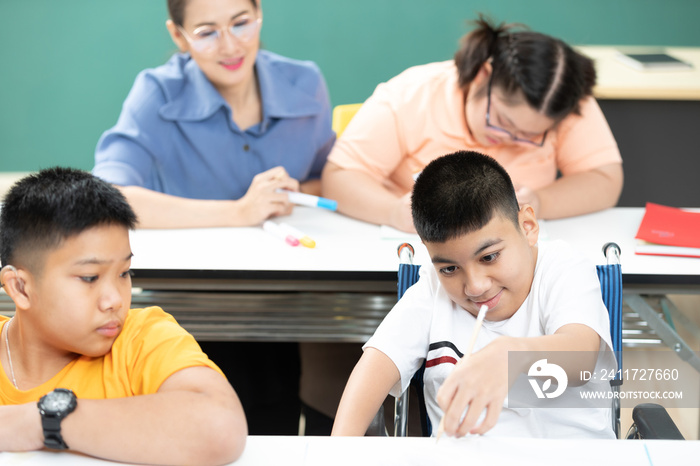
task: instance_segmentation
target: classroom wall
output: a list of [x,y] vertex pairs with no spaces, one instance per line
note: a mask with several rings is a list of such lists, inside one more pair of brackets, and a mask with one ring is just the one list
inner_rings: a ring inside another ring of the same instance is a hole
[[[1,0],[0,5],[0,123],[0,171],[30,171],[57,164],[86,169],[92,168],[94,148],[101,133],[115,123],[124,99],[140,69],[161,65],[175,50],[165,28],[166,0]],[[263,0],[264,22],[262,37],[267,49],[292,57],[317,61],[327,78],[333,104],[363,101],[378,83],[413,65],[450,58],[467,29],[465,21],[484,11],[499,20],[520,22],[574,44],[595,44],[700,46],[700,29],[696,26],[700,13],[700,2],[693,0],[589,0],[585,1],[533,0],[525,3],[519,0],[352,0]]]

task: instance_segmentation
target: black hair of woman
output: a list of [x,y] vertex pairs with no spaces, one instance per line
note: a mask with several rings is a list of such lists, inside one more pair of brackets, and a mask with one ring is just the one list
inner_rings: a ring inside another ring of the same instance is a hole
[[[167,0],[167,6],[169,15],[171,20],[178,26],[182,27],[184,20],[184,14],[186,6],[187,6],[188,0]],[[249,0],[255,9],[259,8],[258,7],[258,0]]]
[[[579,114],[579,102],[585,97],[591,95],[597,77],[592,59],[577,52],[563,41],[545,34],[531,31],[521,24],[496,24],[481,13],[473,23],[476,27],[461,39],[459,49],[455,54],[454,59],[458,69],[460,86],[466,90],[483,65],[488,62],[491,66],[491,85],[502,89],[504,94],[516,102],[525,100],[532,108],[558,122],[571,113]],[[485,94],[487,90],[485,85],[478,93]]]

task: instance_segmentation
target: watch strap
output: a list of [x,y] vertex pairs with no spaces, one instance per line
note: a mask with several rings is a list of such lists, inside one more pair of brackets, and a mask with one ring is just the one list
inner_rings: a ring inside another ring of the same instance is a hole
[[61,389],[57,389],[53,391],[69,392],[73,398],[72,403],[68,406],[66,411],[54,413],[50,413],[41,408],[42,402],[49,394],[45,395],[39,402],[39,408],[44,436],[44,447],[56,450],[64,450],[69,448],[61,434],[61,421],[68,415],[73,412],[76,406],[76,399],[74,394],[71,390]]
[[65,450],[69,448],[63,439],[60,431],[48,431],[44,428],[44,446],[47,448],[57,450]]

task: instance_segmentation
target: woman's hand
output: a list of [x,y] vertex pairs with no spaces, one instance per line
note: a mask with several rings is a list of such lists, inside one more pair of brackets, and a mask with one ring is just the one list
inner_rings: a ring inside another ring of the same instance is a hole
[[246,194],[238,201],[239,209],[238,215],[244,224],[257,225],[272,217],[291,214],[294,205],[288,201],[288,194],[276,190],[299,191],[299,182],[289,176],[284,167],[278,166],[255,176]]
[[413,223],[411,207],[411,191],[396,200],[390,212],[389,225],[402,231],[410,233],[416,233],[416,231]]

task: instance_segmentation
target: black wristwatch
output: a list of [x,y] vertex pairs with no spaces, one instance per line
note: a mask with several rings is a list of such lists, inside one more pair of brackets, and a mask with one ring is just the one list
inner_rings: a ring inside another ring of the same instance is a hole
[[64,450],[69,448],[62,438],[61,431],[61,420],[74,411],[77,405],[77,398],[73,392],[68,389],[59,388],[50,392],[42,397],[37,404],[42,420],[42,424],[44,435],[44,446],[51,449],[60,450]]

